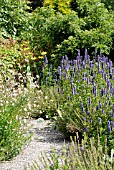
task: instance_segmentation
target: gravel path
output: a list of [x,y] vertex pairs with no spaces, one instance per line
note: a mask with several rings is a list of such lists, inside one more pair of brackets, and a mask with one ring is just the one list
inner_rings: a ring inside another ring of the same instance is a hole
[[13,160],[9,161],[0,162],[0,170],[24,170],[24,167],[28,165],[32,165],[32,164],[35,159],[38,163],[39,161],[38,156],[40,156],[41,152],[45,151],[48,154],[52,153],[52,148],[54,147],[59,151],[60,151],[64,144],[64,137],[61,133],[56,130],[52,129],[52,125],[49,125],[49,120],[45,120],[41,119],[36,120],[32,119],[34,120],[29,120],[29,124],[33,124],[33,126],[30,131],[34,133],[32,140],[29,144],[25,146],[22,152],[16,157]]

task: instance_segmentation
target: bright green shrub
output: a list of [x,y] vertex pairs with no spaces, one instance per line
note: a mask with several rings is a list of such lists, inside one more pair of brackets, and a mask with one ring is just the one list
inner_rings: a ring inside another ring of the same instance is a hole
[[53,0],[55,1],[49,0],[44,0],[43,6],[51,6],[57,13],[58,11],[64,14],[70,13],[71,12],[70,5],[71,0],[62,0],[64,1],[58,0]]

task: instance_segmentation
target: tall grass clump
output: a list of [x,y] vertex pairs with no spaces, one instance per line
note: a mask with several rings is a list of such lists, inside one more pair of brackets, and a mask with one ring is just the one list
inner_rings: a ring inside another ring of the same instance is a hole
[[[71,143],[67,146],[65,145],[61,151],[57,151],[54,147],[53,151],[54,152],[50,154],[50,156],[43,152],[39,158],[39,162],[35,161],[34,161],[32,166],[28,166],[28,168],[26,166],[26,170],[28,169],[30,170],[43,170],[41,169],[50,170],[89,170],[89,169],[94,170],[113,170],[114,166],[113,158],[111,157],[110,159],[109,156],[107,154],[107,145],[105,148],[105,156],[104,154],[103,147],[100,145],[99,144],[97,149],[95,146],[94,140],[92,137],[90,140],[90,148],[88,149],[84,146],[86,146],[86,140],[83,140],[82,145],[82,147],[80,147],[80,144],[75,141],[76,139],[74,138]],[[100,143],[99,141],[98,143]]]
[[100,136],[100,142],[103,147],[104,143],[104,140],[107,140],[108,151],[110,152],[114,147],[114,69],[112,61],[105,57],[101,54],[95,56],[93,60],[91,60],[88,54],[87,50],[85,50],[85,55],[84,57],[80,55],[80,51],[78,51],[78,56],[73,60],[69,60],[67,56],[62,57],[61,63],[55,71],[48,64],[47,59],[45,55],[45,66],[43,69],[43,74],[44,76],[42,80],[42,90],[44,90],[45,95],[48,96],[47,102],[50,103],[50,97],[55,104],[57,113],[54,115],[57,128],[64,133],[66,137],[73,136],[77,132],[79,132],[80,139],[85,138],[89,139],[93,136],[97,144],[98,138],[98,133]]

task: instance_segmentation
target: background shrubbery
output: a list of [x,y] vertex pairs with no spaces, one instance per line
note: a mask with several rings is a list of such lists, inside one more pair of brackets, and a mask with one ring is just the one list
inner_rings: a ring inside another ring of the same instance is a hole
[[[52,55],[51,59],[54,58],[54,61],[57,62],[56,60],[63,55],[67,54],[70,58],[73,58],[77,53],[76,49],[82,49],[87,48],[91,54],[95,48],[99,50],[100,49],[103,53],[108,54],[110,54],[110,50],[112,49],[114,31],[113,33],[114,27],[113,21],[114,21],[112,13],[107,10],[104,6],[104,4],[99,2],[99,0],[95,0],[90,3],[89,1],[83,1],[76,1],[73,9],[69,11],[69,12],[65,14],[60,11],[59,8],[59,3],[61,2],[58,2],[58,10],[55,10],[55,8],[51,2],[52,1],[48,2],[49,6],[45,7],[37,8],[33,13],[34,22],[32,23],[33,28],[31,31],[32,35],[30,37],[30,42],[32,46],[32,48],[38,52],[41,50],[46,51],[47,53],[49,60]],[[46,2],[45,3],[44,1],[44,7]]]

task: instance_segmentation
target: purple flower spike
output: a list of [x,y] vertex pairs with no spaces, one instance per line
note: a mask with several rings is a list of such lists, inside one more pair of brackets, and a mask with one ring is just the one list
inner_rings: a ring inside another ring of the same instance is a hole
[[98,70],[100,73],[100,63],[98,63]]
[[90,123],[92,123],[92,119],[90,119]]
[[62,61],[64,61],[64,56],[62,56]]
[[86,118],[84,116],[84,121],[86,121]]
[[68,101],[70,101],[70,96],[67,97]]
[[44,71],[44,66],[42,66],[42,71]]
[[83,149],[81,145],[80,147],[80,151],[83,151]]
[[105,91],[103,87],[101,90],[101,95],[102,97],[105,93]]
[[112,79],[112,74],[110,72],[109,77],[110,75],[110,79]]
[[86,65],[84,61],[83,60],[82,65],[83,69],[86,69]]
[[89,84],[89,80],[88,76],[86,80],[87,84]]
[[82,110],[83,111],[84,111],[84,107],[82,103],[81,102],[80,106]]
[[112,130],[111,129],[111,122],[109,121],[107,122],[108,126],[108,130],[110,134]]
[[93,65],[91,61],[90,64],[89,64],[91,69],[93,69]]
[[84,60],[87,61],[88,57],[88,53],[86,48],[85,51],[85,56]]
[[78,56],[80,56],[80,50],[78,48]]
[[62,74],[61,68],[62,67],[58,66],[58,70],[59,78],[61,78]]
[[96,86],[94,86],[93,89],[94,96],[96,97],[97,93],[96,88]]
[[101,118],[98,118],[98,122],[101,123]]
[[74,86],[74,90],[76,94],[76,86]]
[[102,104],[99,100],[99,106],[101,109],[102,105]]
[[60,91],[60,87],[58,87],[58,94]]
[[88,130],[87,126],[84,130],[84,132],[87,132]]
[[109,62],[111,68],[112,66],[112,62],[109,58]]
[[112,122],[112,129],[114,129],[114,122],[112,120],[111,124]]
[[76,68],[74,66],[73,70],[75,74],[76,72]]
[[89,96],[88,100],[88,104],[90,107],[91,104],[91,100]]
[[74,88],[72,88],[72,95],[76,94],[75,93]]
[[113,113],[114,111],[114,105],[113,103],[112,107]]
[[102,114],[104,114],[104,109],[102,109]]
[[102,63],[102,70],[104,70],[104,63]]
[[99,108],[98,105],[97,107],[96,105],[96,112]]
[[48,60],[45,54],[44,59],[44,64],[48,64]]

